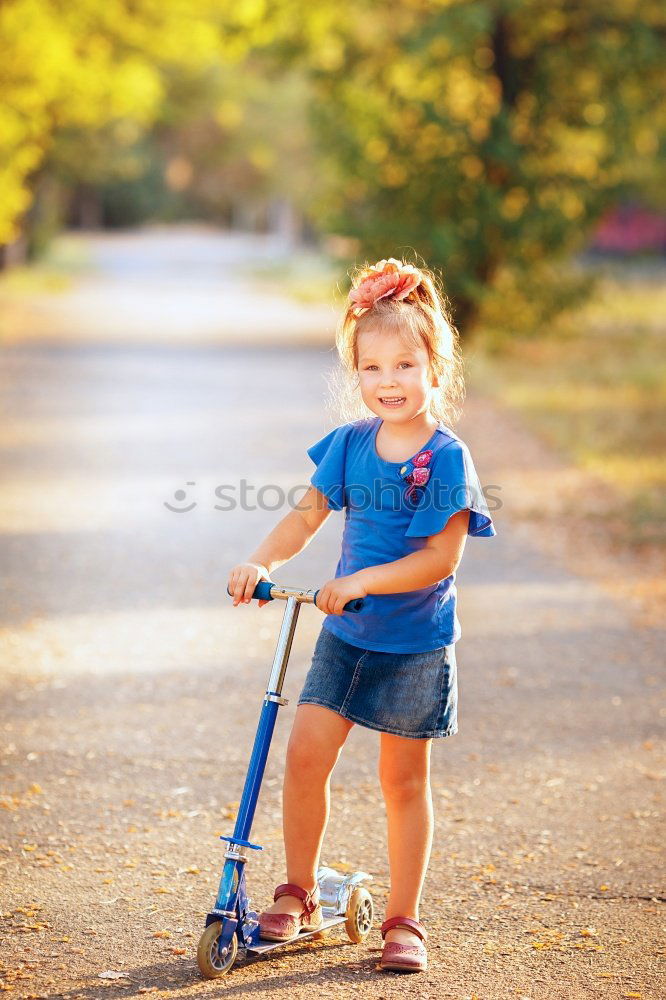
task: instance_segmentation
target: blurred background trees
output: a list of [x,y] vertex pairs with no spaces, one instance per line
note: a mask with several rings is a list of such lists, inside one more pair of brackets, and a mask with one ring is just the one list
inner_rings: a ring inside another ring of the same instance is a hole
[[398,218],[399,240],[443,266],[459,317],[463,322],[481,311],[487,321],[501,322],[508,298],[512,303],[512,327],[537,326],[579,291],[579,280],[571,276],[566,283],[553,265],[561,256],[583,248],[603,210],[632,187],[650,187],[656,203],[663,200],[652,169],[658,151],[663,114],[657,6],[622,0],[558,3],[547,0],[392,5],[377,22],[377,11],[349,3],[335,58],[327,52],[328,65],[314,66],[313,74],[321,97],[315,108],[318,135],[323,138],[325,187],[317,203],[317,214],[333,230],[360,237],[371,258],[395,241]]
[[147,220],[198,218],[241,228],[280,228],[295,238],[342,236],[341,271],[355,258],[414,252],[441,269],[460,325],[502,327],[510,304],[513,330],[535,330],[584,295],[588,279],[557,264],[589,243],[590,232],[609,207],[638,193],[647,209],[663,210],[663,72],[660,59],[665,17],[657,0],[396,0],[392,3],[319,0],[305,7],[297,0],[239,0],[230,6],[207,0],[84,0],[72,6],[54,0],[8,0],[0,6],[0,89],[0,258],[5,263],[38,253],[58,228],[132,225]]

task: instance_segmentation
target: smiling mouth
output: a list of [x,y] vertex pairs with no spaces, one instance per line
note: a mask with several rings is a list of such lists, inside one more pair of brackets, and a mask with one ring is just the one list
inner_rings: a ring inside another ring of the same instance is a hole
[[386,406],[393,407],[399,406],[406,401],[406,397],[380,397],[379,400],[382,404]]

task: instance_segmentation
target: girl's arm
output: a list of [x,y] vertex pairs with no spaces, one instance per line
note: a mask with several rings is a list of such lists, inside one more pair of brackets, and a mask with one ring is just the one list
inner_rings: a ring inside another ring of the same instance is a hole
[[457,568],[462,558],[467,536],[470,510],[460,510],[450,517],[444,529],[439,533],[428,538],[424,548],[398,560],[388,563],[365,568],[353,574],[366,590],[367,594],[389,594],[406,592],[421,589],[435,584],[451,575]]
[[[281,520],[246,561],[234,567],[230,573],[228,587],[234,599],[234,606],[242,601],[249,602],[258,580],[262,576],[268,578],[271,572],[291,559],[303,550],[326,520],[331,512],[325,496],[314,487],[310,486],[296,507]],[[263,568],[265,574],[260,573]],[[260,606],[267,602],[260,602]]]
[[314,486],[310,486],[297,506],[280,521],[255,551],[248,561],[257,562],[263,565],[271,572],[301,552],[323,524],[331,512],[326,499]]
[[469,523],[469,510],[465,509],[451,516],[443,530],[427,539],[425,547],[402,558],[388,563],[367,567],[349,575],[328,580],[320,590],[317,599],[317,606],[326,613],[341,615],[347,601],[360,597],[377,594],[392,594],[418,590],[435,584],[451,575],[460,563],[465,545]]

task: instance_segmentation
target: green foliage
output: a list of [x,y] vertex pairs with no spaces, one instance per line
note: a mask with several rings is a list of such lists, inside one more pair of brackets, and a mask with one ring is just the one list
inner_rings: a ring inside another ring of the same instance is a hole
[[[221,5],[213,0],[89,0],[67,5],[55,0],[8,0],[0,6],[0,89],[0,245],[16,237],[45,175],[65,190],[81,185],[100,191],[109,218],[132,219],[145,212],[174,217],[188,208],[212,220],[229,221],[235,202],[260,203],[279,196],[295,205],[321,233],[334,233],[356,248],[355,260],[417,254],[441,271],[462,330],[479,323],[528,334],[580,300],[586,289],[582,277],[564,283],[553,262],[583,247],[601,211],[628,191],[645,190],[655,204],[665,204],[660,179],[665,113],[660,45],[665,15],[657,0],[495,0],[318,0],[243,0]],[[41,228],[46,234],[55,224],[58,199],[51,196]]]
[[650,0],[587,0],[586,4],[548,0],[478,0],[471,2],[402,0],[360,6],[339,1],[319,4],[305,17],[312,30],[301,42],[320,96],[313,113],[321,150],[321,178],[313,208],[322,228],[359,239],[359,253],[373,260],[411,247],[442,271],[461,321],[503,312],[511,329],[513,302],[520,303],[522,330],[529,326],[525,300],[535,292],[544,308],[535,311],[533,328],[557,310],[575,304],[582,290],[579,281],[568,290],[549,281],[549,261],[583,247],[591,227],[607,205],[629,188],[654,182],[665,116],[659,42],[664,10]]
[[[0,246],[15,239],[23,228],[33,247],[42,246],[56,224],[55,209],[65,210],[65,193],[83,187],[97,191],[106,220],[122,222],[156,214],[171,219],[188,210],[211,219],[228,220],[233,202],[281,195],[297,205],[306,203],[315,173],[307,124],[308,83],[304,72],[269,63],[250,46],[271,44],[274,34],[261,3],[242,2],[227,11],[211,0],[135,0],[89,1],[64,7],[56,0],[11,0],[0,7],[0,45],[10,56],[0,67],[0,162]],[[43,204],[43,177],[49,178],[48,197]],[[64,197],[51,197],[54,184]]]
[[[666,311],[666,288],[663,268],[627,261],[614,267],[595,269],[594,294],[567,317],[561,316],[548,335],[539,339],[518,337],[496,341],[480,334],[472,340],[468,364],[471,383],[478,389],[499,399],[525,417],[527,424],[561,452],[613,487],[605,511],[594,510],[590,516],[608,518],[609,540],[618,545],[663,547],[666,542],[666,362],[663,348]],[[581,497],[571,498],[580,514]]]
[[22,216],[30,206],[41,172],[50,168],[49,155],[65,171],[72,164],[78,180],[93,182],[122,174],[131,159],[126,152],[154,122],[163,103],[166,77],[173,66],[194,68],[211,62],[220,50],[219,17],[212,0],[195,0],[187,5],[181,0],[103,0],[81,0],[73,5],[51,0],[9,0],[0,5],[0,96],[0,245],[18,237]]

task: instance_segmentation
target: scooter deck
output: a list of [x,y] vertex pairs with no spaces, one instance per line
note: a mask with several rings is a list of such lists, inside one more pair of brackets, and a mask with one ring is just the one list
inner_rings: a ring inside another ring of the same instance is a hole
[[260,939],[256,945],[246,947],[247,953],[264,953],[286,944],[291,944],[321,933],[346,921],[346,915],[335,915],[330,917],[324,917],[323,921],[315,930],[302,930],[296,935],[283,941],[274,941],[266,939]]

